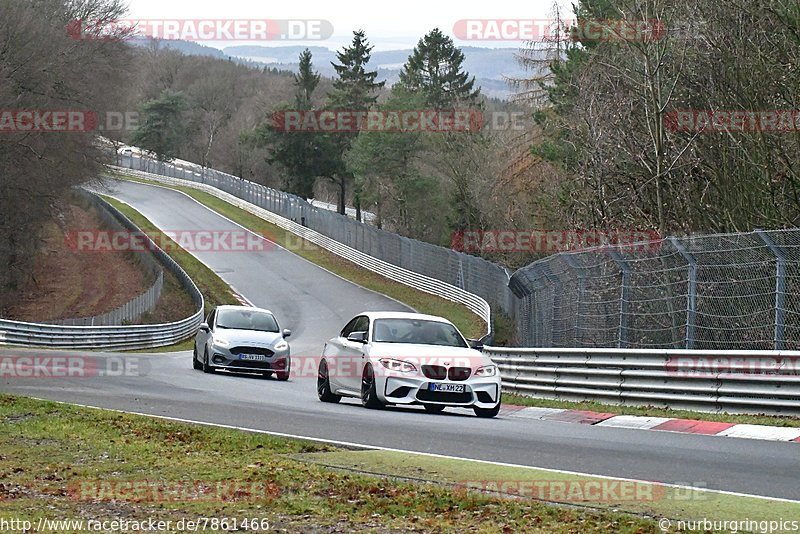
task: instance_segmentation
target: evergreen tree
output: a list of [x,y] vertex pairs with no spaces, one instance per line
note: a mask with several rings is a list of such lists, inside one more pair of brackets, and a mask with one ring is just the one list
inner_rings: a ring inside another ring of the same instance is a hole
[[313,71],[312,58],[311,50],[307,49],[300,54],[299,63],[299,72],[294,75],[296,90],[296,107],[301,110],[307,110],[312,108],[312,95],[319,83],[320,79],[320,75]]
[[133,135],[132,143],[156,154],[159,161],[164,161],[177,157],[178,149],[185,141],[186,131],[182,120],[182,114],[188,105],[182,93],[165,90],[156,99],[146,102],[142,107],[142,120],[140,125]]
[[385,82],[375,82],[378,75],[377,71],[367,71],[366,68],[371,58],[371,52],[374,47],[370,45],[363,30],[354,31],[354,37],[351,45],[336,53],[339,64],[331,62],[338,76],[333,85],[334,89],[329,96],[331,107],[336,108],[356,111],[369,109],[377,100],[377,91],[384,87]]
[[[370,60],[373,47],[369,43],[363,30],[354,31],[352,43],[336,54],[340,64],[331,62],[339,77],[333,83],[334,90],[329,95],[330,108],[351,111],[367,111],[377,100],[377,92],[384,87],[385,82],[376,82],[378,71],[367,71],[367,65]],[[343,133],[336,134],[332,140],[338,147],[341,163],[335,167],[339,170],[329,178],[339,187],[338,204],[338,212],[344,215],[347,187],[353,181],[353,175],[346,170],[346,166],[341,158],[349,149],[358,133]],[[359,189],[355,190],[354,201],[358,220],[360,220],[360,202]]]
[[[307,199],[313,197],[315,183],[318,176],[326,176],[332,174],[338,164],[337,148],[333,146],[330,139],[317,132],[288,132],[276,130],[272,124],[266,124],[256,130],[255,139],[258,144],[270,146],[272,154],[270,161],[281,165],[287,170],[288,176],[286,187],[288,192]],[[313,111],[313,95],[321,76],[313,70],[312,53],[307,49],[300,54],[300,64],[298,73],[294,75],[295,83],[295,105],[297,110],[306,111]]]
[[418,43],[401,71],[399,84],[407,91],[424,95],[426,104],[436,109],[445,109],[464,104],[475,104],[479,98],[480,90],[474,88],[476,79],[463,70],[464,54],[454,44],[452,40],[436,28],[423,37]]

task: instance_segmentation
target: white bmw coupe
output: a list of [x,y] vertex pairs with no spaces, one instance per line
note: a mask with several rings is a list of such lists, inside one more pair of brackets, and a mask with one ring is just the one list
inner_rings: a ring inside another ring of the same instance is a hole
[[477,417],[493,417],[498,414],[501,403],[501,380],[497,366],[480,351],[477,343],[471,345],[451,322],[439,317],[410,313],[388,312],[365,312],[352,319],[337,336],[326,344],[319,364],[317,386],[319,399],[324,402],[338,402],[343,397],[360,398],[364,406],[375,409],[388,405],[422,405],[428,412],[439,413],[449,406],[472,407]]

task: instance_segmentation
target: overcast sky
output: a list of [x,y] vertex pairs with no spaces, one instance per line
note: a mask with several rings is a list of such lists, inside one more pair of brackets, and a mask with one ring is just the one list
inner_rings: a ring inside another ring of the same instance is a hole
[[[244,43],[230,42],[201,42],[219,48],[239,44],[250,44],[270,46],[283,45],[322,45],[335,50],[351,40],[353,29],[364,29],[376,50],[412,48],[425,33],[436,27],[452,37],[454,24],[461,19],[547,19],[552,17],[554,0],[481,0],[461,0],[454,2],[431,0],[411,0],[389,1],[383,0],[334,2],[330,0],[298,0],[279,2],[261,2],[252,0],[129,0],[129,17],[137,19],[193,19],[323,19],[331,22],[334,29],[333,37],[324,41],[268,41]],[[509,47],[517,48],[524,43],[517,41],[464,41],[455,39],[458,46]],[[570,3],[558,0],[562,6]]]

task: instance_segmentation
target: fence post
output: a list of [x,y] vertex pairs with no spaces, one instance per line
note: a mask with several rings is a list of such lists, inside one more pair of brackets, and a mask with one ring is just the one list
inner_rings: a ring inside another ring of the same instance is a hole
[[579,346],[580,333],[579,322],[581,306],[584,301],[585,290],[586,282],[583,270],[578,262],[571,253],[565,253],[563,257],[568,266],[575,271],[578,279],[578,296],[576,304],[574,334],[574,342],[575,346]]
[[785,306],[786,290],[786,256],[781,247],[776,244],[768,234],[761,229],[754,230],[764,242],[776,258],[776,277],[775,300],[774,350],[785,350],[785,314],[786,310]]
[[621,272],[621,287],[619,301],[619,319],[617,348],[627,348],[629,343],[629,324],[630,282],[631,271],[629,266],[623,257],[615,249],[609,249],[608,253]]
[[683,244],[679,242],[676,237],[669,237],[671,242],[688,263],[688,288],[687,317],[685,341],[685,349],[693,349],[695,345],[695,334],[697,305],[696,297],[697,279],[697,264],[695,256],[687,251]]

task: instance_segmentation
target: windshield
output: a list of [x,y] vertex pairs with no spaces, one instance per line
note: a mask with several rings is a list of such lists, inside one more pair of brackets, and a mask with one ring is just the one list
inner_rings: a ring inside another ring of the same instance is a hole
[[220,310],[216,326],[217,328],[228,329],[236,329],[267,332],[278,333],[279,328],[273,315],[264,312],[245,310]]
[[406,319],[381,319],[374,322],[373,342],[433,345],[464,348],[468,347],[458,330],[452,324],[433,321]]

